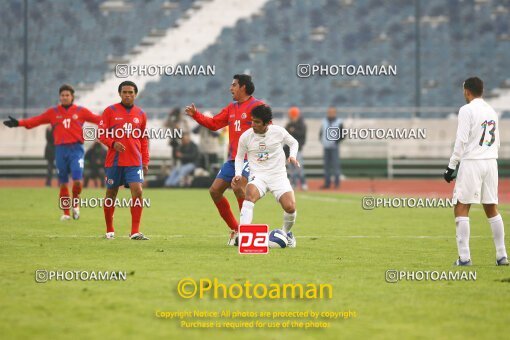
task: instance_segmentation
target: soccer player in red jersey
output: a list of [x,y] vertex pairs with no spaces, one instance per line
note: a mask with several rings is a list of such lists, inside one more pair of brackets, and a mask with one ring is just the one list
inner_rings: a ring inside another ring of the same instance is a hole
[[142,212],[142,186],[144,175],[148,173],[149,155],[149,140],[145,133],[147,120],[145,112],[139,107],[133,104],[139,90],[133,81],[123,81],[118,88],[118,92],[121,98],[121,102],[110,106],[104,110],[98,132],[98,138],[108,149],[105,162],[106,186],[107,186],[104,212],[107,231],[106,239],[114,239],[113,219],[115,206],[111,203],[115,201],[118,192],[119,186],[123,185],[130,188],[132,197],[131,206],[131,212],[132,222],[130,238],[134,240],[149,240],[139,231]]
[[[228,126],[229,130],[229,142],[228,159],[221,168],[209,190],[211,196],[221,216],[231,230],[230,238],[227,244],[232,246],[237,245],[238,227],[238,223],[232,212],[228,201],[224,195],[225,190],[230,187],[235,173],[235,159],[237,152],[239,138],[243,132],[251,128],[251,110],[264,103],[253,97],[255,87],[252,81],[251,76],[243,74],[235,74],[230,89],[232,95],[233,101],[220,112],[212,118],[207,117],[199,112],[193,104],[185,109],[186,113],[201,125],[211,130],[215,131],[221,128]],[[238,200],[239,209],[241,209],[245,196],[245,188],[247,184],[249,173],[249,169],[247,161],[245,161],[242,178],[231,186]]]
[[68,183],[70,174],[72,176],[73,182],[72,192],[73,196],[73,203],[72,210],[74,219],[79,219],[79,207],[76,202],[82,190],[82,185],[84,161],[84,147],[83,126],[86,121],[94,124],[98,124],[100,120],[100,116],[94,114],[85,108],[74,104],[74,90],[71,85],[65,84],[59,88],[60,105],[49,108],[43,113],[37,116],[26,119],[17,120],[9,116],[9,120],[3,122],[7,127],[23,127],[30,129],[45,124],[51,124],[53,130],[53,134],[55,146],[55,158],[59,181],[60,191],[60,206],[64,213],[61,217],[61,220],[70,220],[70,215],[71,201],[69,195]]

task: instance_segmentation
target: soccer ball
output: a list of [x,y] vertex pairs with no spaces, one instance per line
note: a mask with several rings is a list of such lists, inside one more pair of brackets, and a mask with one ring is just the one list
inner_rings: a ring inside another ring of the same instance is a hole
[[278,229],[274,230],[269,233],[269,241],[268,243],[270,248],[285,248],[287,247],[287,243],[288,241],[287,236],[282,230]]

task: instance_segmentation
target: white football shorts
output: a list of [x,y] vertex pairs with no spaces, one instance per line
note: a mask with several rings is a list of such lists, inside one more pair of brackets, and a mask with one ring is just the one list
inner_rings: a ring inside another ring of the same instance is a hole
[[498,168],[496,159],[487,159],[483,160],[461,160],[453,194],[453,203],[456,204],[458,202],[466,204],[498,204]]
[[250,177],[248,184],[252,184],[255,185],[259,192],[261,198],[265,195],[267,191],[270,191],[279,203],[281,196],[287,192],[292,192],[293,189],[288,178],[286,174],[281,175],[277,175],[257,176],[255,175]]

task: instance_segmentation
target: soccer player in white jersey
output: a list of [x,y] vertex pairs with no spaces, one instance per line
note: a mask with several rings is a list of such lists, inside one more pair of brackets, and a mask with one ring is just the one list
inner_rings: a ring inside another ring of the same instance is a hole
[[288,237],[288,247],[296,247],[296,239],[291,231],[296,219],[296,206],[294,193],[287,176],[285,154],[283,150],[284,143],[290,147],[290,154],[288,161],[297,167],[301,167],[296,158],[298,150],[298,142],[283,127],[272,125],[272,109],[265,105],[260,105],[252,110],[252,128],[245,131],[239,139],[238,150],[235,160],[235,172],[234,183],[241,180],[244,163],[244,157],[246,153],[250,167],[250,174],[249,181],[246,187],[246,194],[240,214],[240,225],[252,224],[254,204],[269,191],[273,194],[284,210],[283,225],[282,229]]
[[458,266],[471,266],[471,260],[469,244],[470,232],[469,211],[471,204],[482,204],[492,230],[496,253],[496,265],[509,265],[504,240],[504,226],[502,218],[497,209],[498,199],[498,173],[497,160],[500,141],[499,134],[498,116],[494,109],[482,99],[483,89],[483,83],[481,79],[475,77],[465,80],[463,87],[467,104],[461,107],[458,117],[458,127],[454,149],[448,166],[444,174],[445,180],[449,183],[455,178],[454,174],[455,168],[459,165],[458,173],[453,194],[454,210],[456,226],[456,236],[459,258],[454,264]]

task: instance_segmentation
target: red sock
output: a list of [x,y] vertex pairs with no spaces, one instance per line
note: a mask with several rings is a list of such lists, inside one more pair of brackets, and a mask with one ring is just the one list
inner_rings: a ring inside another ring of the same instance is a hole
[[131,210],[132,224],[131,235],[132,235],[139,232],[139,229],[142,212],[143,209],[142,204],[141,198],[137,198],[133,197],[132,200],[132,205],[130,209]]
[[107,232],[114,232],[113,221],[115,207],[113,205],[111,206],[107,206],[107,204],[105,204],[103,210],[104,208],[104,213],[107,230]]
[[234,231],[238,231],[238,223],[231,210],[229,202],[224,195],[218,202],[214,202],[221,216],[227,224],[230,229]]
[[239,207],[239,210],[241,210],[243,205],[244,199],[245,198],[237,198],[238,203]]
[[60,198],[60,206],[63,207],[67,207],[63,209],[65,215],[69,216],[70,214],[70,209],[69,209],[71,205],[69,194],[69,190],[68,190],[67,186],[65,187],[60,187],[59,200]]
[[74,182],[73,185],[72,191],[73,197],[73,207],[77,207],[78,205],[78,200],[82,191],[82,187],[80,182],[78,181]]

